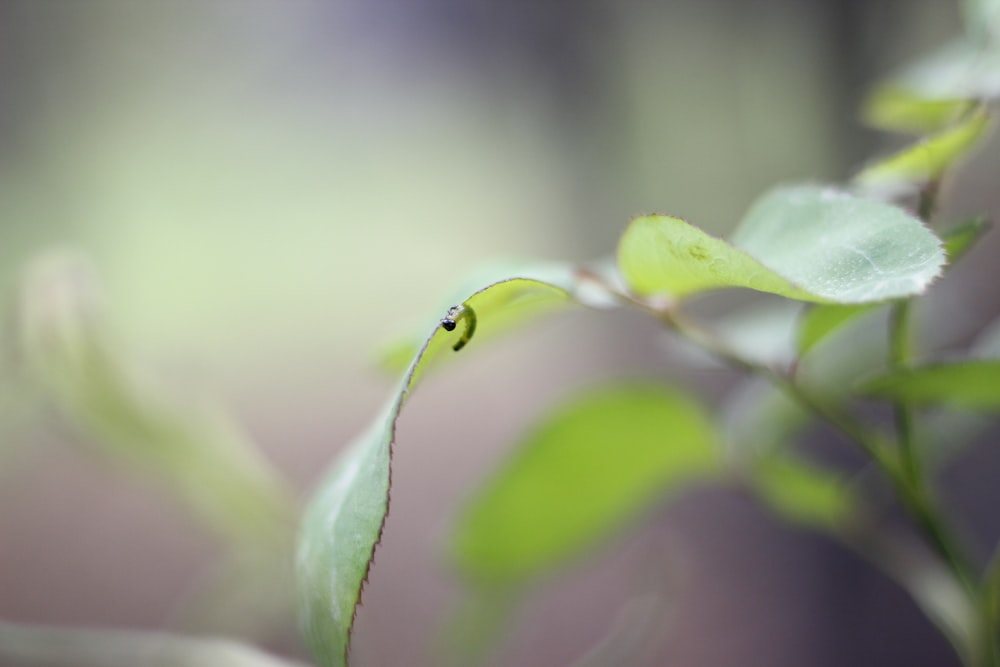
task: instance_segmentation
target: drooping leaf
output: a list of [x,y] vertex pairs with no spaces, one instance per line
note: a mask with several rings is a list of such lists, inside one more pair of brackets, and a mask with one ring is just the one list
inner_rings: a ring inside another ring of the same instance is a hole
[[480,489],[461,513],[452,541],[452,553],[460,569],[477,580],[502,583],[518,581],[538,573],[592,545],[660,499],[721,471],[715,432],[703,408],[682,393],[661,386],[637,385],[607,388],[578,397],[530,432],[509,460]]
[[876,88],[865,101],[862,110],[862,117],[866,124],[879,129],[902,132],[910,132],[919,134],[938,131],[953,123],[969,112],[976,104],[975,100],[963,99],[938,99],[921,96],[908,89],[891,83]]
[[920,221],[895,206],[828,188],[804,186],[774,190],[755,203],[728,243],[711,236],[681,220],[666,216],[645,216],[634,219],[622,237],[617,251],[620,270],[631,290],[641,296],[685,297],[709,290],[730,287],[743,287],[803,301],[850,304],[870,303],[921,293],[939,273],[945,259],[939,241]]
[[919,185],[937,179],[951,166],[984,140],[992,124],[985,110],[980,110],[958,123],[949,127],[865,168],[855,178],[856,184],[869,191],[894,191],[907,186]]
[[[606,307],[613,303],[609,300],[599,301],[600,294],[607,294],[607,290],[588,278],[590,274],[563,263],[498,262],[481,268],[464,277],[439,305],[439,309],[442,314],[480,287],[504,280],[510,276],[529,275],[540,281],[562,286],[572,290],[573,301],[592,307]],[[424,340],[422,331],[415,331],[383,347],[378,359],[380,368],[393,373],[403,373],[420,348]],[[488,339],[530,320],[536,312],[526,304],[518,308],[500,311],[493,316],[487,331],[476,334],[477,340]],[[551,304],[541,303],[538,308],[545,311]]]
[[[307,641],[316,659],[326,667],[347,664],[352,625],[363,587],[388,509],[392,453],[396,421],[407,397],[421,375],[434,359],[467,333],[443,330],[435,320],[430,333],[386,406],[367,431],[347,448],[317,489],[307,509],[300,532],[296,564],[300,615]],[[476,315],[476,336],[490,331],[493,325],[517,314],[509,312],[523,309],[536,313],[541,306],[556,307],[569,301],[572,283],[554,284],[524,276],[494,283],[463,300],[462,305]],[[468,322],[459,322],[457,328],[468,326]]]
[[1000,360],[994,359],[931,364],[919,367],[896,370],[872,379],[861,386],[860,391],[864,395],[915,404],[948,404],[975,409],[1000,409]]
[[842,477],[833,472],[808,463],[790,455],[784,454],[779,456],[765,457],[756,462],[751,473],[753,486],[759,497],[771,511],[787,521],[814,528],[829,530],[840,528],[857,508],[857,502]]

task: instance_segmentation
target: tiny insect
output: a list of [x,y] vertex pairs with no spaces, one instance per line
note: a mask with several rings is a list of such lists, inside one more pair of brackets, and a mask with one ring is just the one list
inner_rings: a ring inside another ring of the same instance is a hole
[[458,341],[453,346],[453,351],[460,351],[471,339],[475,332],[477,320],[474,310],[471,307],[463,305],[452,306],[448,311],[445,318],[440,321],[440,326],[447,331],[453,331],[461,320],[466,322],[466,327]]

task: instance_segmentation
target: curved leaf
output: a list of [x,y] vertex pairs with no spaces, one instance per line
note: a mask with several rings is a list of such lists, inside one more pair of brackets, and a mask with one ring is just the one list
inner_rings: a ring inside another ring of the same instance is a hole
[[890,83],[876,88],[867,98],[862,109],[862,118],[870,126],[885,130],[916,133],[920,134],[940,130],[958,120],[965,115],[976,105],[975,101],[963,98],[951,99],[929,99],[899,85]]
[[891,205],[828,188],[802,186],[775,190],[756,202],[729,242],[713,237],[679,219],[666,216],[645,216],[634,219],[621,239],[618,251],[619,267],[631,290],[642,296],[667,296],[682,297],[724,287],[743,287],[804,301],[835,303],[870,303],[921,293],[939,273],[945,258],[938,239],[916,218]]
[[855,319],[874,308],[877,304],[850,305],[822,304],[808,309],[800,318],[798,333],[798,350],[800,355],[804,355],[828,336]]
[[[571,292],[572,300],[587,306],[599,308],[617,305],[608,296],[609,290],[600,283],[605,278],[562,263],[499,262],[481,268],[464,277],[451,292],[449,298],[439,304],[442,313],[482,286],[501,281],[511,276],[529,275],[535,280],[561,286]],[[419,330],[386,345],[380,352],[378,360],[381,369],[394,373],[403,373],[423,345],[424,333]],[[487,339],[529,320],[534,315],[534,309],[523,306],[515,309],[504,310],[491,317],[489,330],[476,334],[478,340]],[[544,310],[551,305],[542,303],[538,307]]]
[[716,433],[701,406],[682,393],[657,385],[639,385],[601,389],[576,398],[529,433],[512,457],[471,499],[457,522],[452,541],[452,553],[461,570],[482,581],[509,583],[533,575],[588,547],[666,495],[674,494],[691,484],[721,472]]
[[868,190],[894,190],[905,186],[922,184],[938,178],[956,161],[981,143],[991,126],[990,119],[985,111],[980,110],[961,122],[875,163],[861,171],[854,179],[857,184]]
[[980,360],[933,364],[893,371],[866,382],[859,390],[865,395],[916,404],[950,404],[968,408],[989,409],[1000,409],[1000,360]]
[[[347,448],[319,487],[307,509],[300,532],[296,564],[300,615],[306,639],[316,659],[324,666],[347,665],[351,629],[362,589],[388,511],[392,453],[396,420],[409,393],[431,361],[463,335],[459,330],[448,332],[435,324],[384,410],[365,433]],[[473,294],[462,305],[476,314],[476,333],[485,332],[518,309],[535,310],[546,305],[550,307],[566,303],[574,286],[571,282],[556,284],[528,278],[512,278],[491,285]],[[467,325],[459,321],[457,329]]]

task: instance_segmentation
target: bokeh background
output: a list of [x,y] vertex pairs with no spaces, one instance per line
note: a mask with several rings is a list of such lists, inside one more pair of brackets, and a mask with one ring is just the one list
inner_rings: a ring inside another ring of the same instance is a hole
[[[227,411],[303,499],[337,451],[374,416],[395,381],[374,368],[381,347],[428,317],[458,278],[486,261],[522,257],[585,261],[609,254],[630,215],[671,212],[720,235],[732,227],[756,194],[779,181],[839,181],[893,140],[861,128],[855,109],[876,79],[960,33],[959,4],[940,0],[766,0],[511,2],[472,0],[171,2],[0,0],[0,285],[12,313],[24,268],[56,248],[86,256],[99,285],[106,321],[122,352],[168,393],[208,396]],[[668,600],[645,665],[957,665],[947,645],[902,592],[858,559],[823,538],[780,525],[736,493],[705,490],[647,518],[642,526],[537,587],[510,626],[495,664],[551,666],[573,663],[613,626],[632,593],[652,588]],[[14,324],[7,322],[0,430],[0,618],[34,623],[184,630],[241,636],[285,654],[303,657],[290,614],[278,614],[266,624],[241,623],[240,611],[190,616],[189,601],[217,565],[224,546],[162,488],[109,459],[38,397],[20,389]],[[715,396],[732,384],[724,371],[682,369],[654,326],[629,315],[577,313],[535,324],[507,340],[476,349],[422,386],[400,421],[391,512],[357,624],[358,665],[430,665],[461,590],[440,560],[440,542],[457,507],[532,420],[573,390],[608,377],[663,376]],[[937,300],[954,327],[942,346],[966,340],[993,317],[999,294],[987,249],[978,249]],[[999,458],[975,449],[972,462],[945,479],[951,505],[988,545],[1000,532],[987,500],[1000,471]],[[999,210],[1000,154],[992,143],[966,168],[947,202],[947,215]],[[739,296],[705,306],[717,312],[739,303]]]

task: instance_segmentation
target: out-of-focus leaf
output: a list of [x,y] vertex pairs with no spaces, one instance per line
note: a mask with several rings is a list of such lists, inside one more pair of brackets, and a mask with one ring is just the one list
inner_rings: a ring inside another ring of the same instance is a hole
[[267,654],[249,645],[226,639],[188,637],[164,633],[133,630],[107,630],[52,628],[0,622],[0,664],[10,667],[166,667],[307,667],[302,663]]
[[840,475],[787,455],[761,458],[754,466],[751,474],[753,486],[761,500],[777,515],[791,522],[815,528],[830,530],[842,526],[857,508],[857,501]]
[[938,131],[958,120],[975,106],[976,102],[968,99],[928,99],[896,84],[888,84],[877,88],[865,100],[862,110],[862,119],[869,125],[880,129],[903,132],[922,133]]
[[634,219],[622,237],[618,251],[619,267],[632,292],[642,296],[682,297],[724,287],[743,287],[804,301],[854,304],[876,302],[921,293],[939,273],[945,259],[939,241],[920,221],[896,207],[829,188],[804,186],[778,189],[766,195],[753,206],[732,237],[731,243],[715,238],[677,218],[665,216],[645,216]]
[[452,540],[453,555],[461,570],[480,581],[513,582],[535,574],[585,549],[659,500],[721,471],[715,431],[703,408],[682,393],[661,386],[643,385],[609,388],[588,393],[565,406],[531,432],[509,460],[480,489],[461,513]]
[[966,119],[895,154],[880,160],[860,172],[854,180],[861,187],[870,191],[894,191],[904,187],[922,184],[937,179],[955,162],[981,143],[992,125],[986,111],[980,110]]
[[991,224],[984,218],[979,217],[971,219],[941,232],[941,236],[949,265],[953,265],[965,255],[991,228]]
[[[308,644],[319,663],[327,667],[347,664],[352,625],[363,587],[388,509],[391,469],[391,457],[396,421],[407,397],[426,368],[459,337],[468,333],[444,331],[435,320],[429,335],[384,409],[367,431],[345,450],[314,494],[304,518],[299,537],[296,565],[300,617]],[[488,333],[495,323],[516,315],[507,311],[523,309],[533,312],[544,306],[557,307],[569,301],[573,283],[555,284],[523,276],[493,283],[460,302],[476,316],[476,341],[481,333]],[[458,327],[469,325],[459,321]]]
[[993,99],[1000,95],[1000,49],[995,45],[981,45],[972,40],[963,39],[952,43],[903,71],[891,79],[891,85],[907,91],[913,95],[927,99],[953,100],[958,99],[983,100]]
[[963,4],[966,32],[975,43],[986,44],[1000,40],[1000,0],[964,0]]
[[[614,303],[606,298],[600,301],[600,296],[608,291],[589,278],[589,274],[567,264],[556,263],[499,262],[484,267],[465,276],[450,293],[449,297],[440,303],[439,310],[442,315],[452,306],[483,286],[504,280],[510,276],[529,275],[540,281],[562,286],[568,290],[572,290],[572,301],[591,307],[608,307]],[[397,373],[405,371],[423,343],[423,332],[416,331],[385,346],[379,355],[379,366],[386,371]],[[530,321],[536,311],[527,303],[518,308],[497,312],[491,319],[488,330],[476,334],[477,340],[487,339]],[[541,303],[538,309],[545,310],[551,309],[551,304]]]
[[888,399],[914,404],[947,404],[976,409],[1000,409],[1000,360],[980,360],[930,364],[918,367],[896,370],[868,381],[860,387],[860,393],[868,396]]
[[80,258],[62,254],[41,259],[27,272],[20,302],[21,348],[29,370],[58,407],[111,459],[134,466],[163,483],[192,508],[197,516],[234,543],[277,543],[290,537],[296,511],[290,489],[258,452],[224,416],[197,403],[183,406],[140,381],[126,357],[102,327],[89,268]]
[[875,308],[878,304],[867,304],[863,305],[818,305],[810,308],[804,312],[799,324],[798,345],[799,354],[804,355],[829,335],[861,315]]

